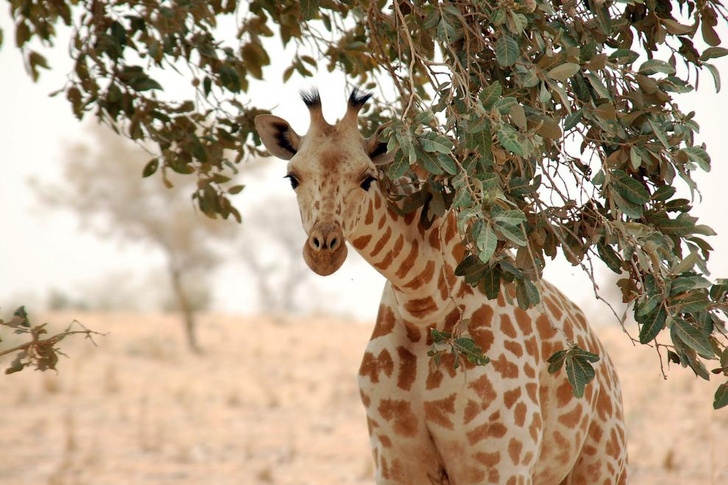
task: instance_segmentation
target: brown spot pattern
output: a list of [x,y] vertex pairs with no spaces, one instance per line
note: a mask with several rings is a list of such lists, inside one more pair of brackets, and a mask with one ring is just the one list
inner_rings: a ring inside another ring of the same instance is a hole
[[526,406],[522,401],[516,404],[514,412],[514,422],[518,427],[522,427],[525,423],[525,419],[527,410]]
[[371,339],[371,340],[388,335],[393,331],[396,322],[393,311],[388,306],[380,305],[379,311],[377,319]]
[[467,438],[470,445],[473,445],[487,438],[502,438],[507,432],[507,428],[502,423],[496,422],[489,422],[477,427],[466,433]]
[[472,400],[468,400],[464,412],[464,424],[469,424],[474,418],[480,414],[482,408],[481,405]]
[[403,278],[407,275],[414,265],[418,255],[419,247],[419,243],[417,239],[414,239],[411,244],[410,251],[395,274],[396,278]]
[[558,334],[556,330],[551,323],[550,319],[544,314],[541,314],[536,321],[536,325],[538,332],[540,336],[543,340],[547,340],[552,338]]
[[421,337],[421,333],[419,329],[411,322],[405,321],[404,323],[407,336],[409,341],[415,343],[420,341]]
[[379,383],[379,374],[383,373],[388,377],[390,377],[393,371],[394,364],[390,353],[385,349],[380,352],[380,353],[376,358],[371,352],[365,352],[360,369],[360,375],[369,377],[372,383]]
[[503,378],[517,378],[519,374],[518,367],[515,363],[511,362],[503,353],[496,360],[492,360],[491,364],[496,372],[500,373]]
[[411,437],[416,435],[418,426],[417,419],[413,413],[409,402],[405,400],[382,399],[379,405],[378,410],[383,419],[388,422],[392,422],[393,429],[397,435],[407,437]]
[[383,260],[373,265],[376,268],[382,270],[386,270],[391,264],[393,260],[393,257],[392,252],[387,252]]
[[520,397],[522,392],[520,387],[511,390],[504,393],[503,401],[507,409],[511,409],[516,402]]
[[403,347],[398,347],[397,350],[398,356],[400,360],[399,371],[397,382],[398,387],[404,390],[410,390],[416,379],[417,365],[417,360],[415,355],[407,349]]
[[529,434],[535,442],[537,440],[542,428],[542,419],[540,413],[535,413],[532,419],[532,421],[529,427]]
[[370,200],[364,222],[365,225],[369,225],[373,223],[374,219],[373,206],[372,202]]
[[574,399],[573,392],[568,380],[564,380],[559,386],[556,391],[557,403],[560,408],[564,407],[570,402]]
[[428,421],[441,426],[447,429],[453,429],[454,425],[450,417],[455,411],[455,401],[456,395],[454,393],[448,397],[443,399],[424,402],[424,408],[425,416]]
[[469,387],[475,391],[477,395],[480,399],[482,403],[490,403],[496,399],[497,395],[490,380],[486,374],[483,374],[481,377],[474,381],[469,384]]
[[376,257],[381,251],[387,243],[391,237],[392,233],[391,228],[387,228],[384,234],[377,242],[375,246],[370,254],[370,257]]
[[476,452],[473,456],[478,462],[488,467],[494,467],[499,463],[501,459],[500,452],[496,451],[491,453],[483,452]]
[[433,312],[437,309],[437,305],[435,301],[431,296],[427,296],[427,297],[408,300],[404,305],[405,310],[413,316],[421,318],[426,316]]
[[517,334],[509,315],[505,314],[502,314],[500,320],[500,326],[501,332],[510,338],[516,338]]
[[573,410],[558,417],[558,421],[562,424],[568,428],[575,428],[579,421],[582,416],[582,405],[578,403]]
[[357,249],[359,250],[363,250],[368,244],[372,238],[372,236],[370,235],[366,235],[358,238],[352,241],[352,245]]
[[545,298],[546,305],[548,306],[549,311],[555,320],[560,320],[562,313],[561,309],[560,309],[558,304],[554,298],[550,296]]
[[520,464],[521,453],[523,447],[523,443],[515,438],[511,438],[508,445],[508,453],[514,465]]
[[409,282],[405,283],[404,288],[413,289],[418,289],[423,285],[431,281],[434,274],[435,268],[435,264],[433,260],[429,260],[421,272],[411,279]]
[[518,342],[509,340],[504,342],[505,349],[512,353],[515,357],[520,358],[523,354],[523,347]]
[[430,231],[430,234],[428,238],[428,242],[430,246],[434,249],[438,250],[441,247],[440,242],[440,232],[439,228],[434,228],[434,229]]
[[530,335],[533,331],[532,324],[532,320],[528,313],[524,310],[517,306],[514,310],[514,314],[517,324],[521,330],[522,334],[526,336]]
[[437,368],[433,365],[430,367],[426,381],[426,389],[429,390],[439,388],[444,377],[444,373]]

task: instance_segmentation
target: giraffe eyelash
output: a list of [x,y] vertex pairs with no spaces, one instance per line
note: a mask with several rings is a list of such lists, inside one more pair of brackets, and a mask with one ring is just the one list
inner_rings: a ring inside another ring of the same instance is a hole
[[288,173],[283,177],[289,180],[292,188],[293,189],[295,190],[300,184],[300,182],[296,176],[291,173]]
[[360,186],[363,190],[367,191],[371,188],[370,187],[373,182],[377,181],[376,177],[370,175],[365,178],[364,179],[360,184]]

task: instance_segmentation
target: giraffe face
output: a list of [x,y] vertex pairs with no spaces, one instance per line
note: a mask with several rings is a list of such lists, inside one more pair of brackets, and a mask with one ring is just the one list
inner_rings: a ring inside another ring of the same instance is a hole
[[270,115],[261,115],[255,118],[256,128],[270,154],[289,160],[286,176],[296,193],[303,226],[308,238],[304,245],[303,256],[308,266],[319,275],[327,276],[339,269],[345,260],[348,252],[345,242],[362,224],[364,210],[378,188],[376,163],[383,163],[387,157],[385,144],[378,142],[378,134],[367,140],[360,134],[356,121],[356,114],[369,96],[360,97],[355,90],[350,99],[346,116],[334,125],[329,125],[323,118],[318,94],[304,95],[304,100],[310,109],[312,121],[308,132],[303,136],[298,136],[284,119]]

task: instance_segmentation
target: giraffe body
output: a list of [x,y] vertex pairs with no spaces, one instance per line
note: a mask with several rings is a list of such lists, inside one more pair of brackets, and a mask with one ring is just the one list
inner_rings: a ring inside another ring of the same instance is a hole
[[[289,161],[289,175],[298,197],[304,228],[309,236],[304,247],[304,259],[315,272],[324,275],[334,273],[346,258],[345,239],[387,279],[376,323],[359,371],[359,386],[367,417],[378,485],[451,484],[558,485],[562,484],[613,485],[626,483],[626,445],[620,386],[613,365],[579,309],[548,283],[541,283],[541,305],[524,311],[515,305],[513,288],[506,286],[494,301],[453,274],[466,250],[452,213],[438,219],[429,227],[422,226],[419,210],[404,216],[394,211],[378,183],[377,164],[392,160],[376,136],[363,140],[356,125],[356,114],[368,97],[352,93],[345,118],[334,126],[324,122],[318,95],[303,96],[313,119],[307,135],[298,136],[284,120],[267,114],[256,118],[256,126],[269,152]],[[602,357],[595,365],[596,377],[586,388],[583,398],[575,398],[563,370],[551,376],[546,359],[571,341]],[[427,353],[433,343],[429,334],[432,329],[470,336],[492,361],[479,367],[465,361],[455,370],[452,354],[437,365]]]

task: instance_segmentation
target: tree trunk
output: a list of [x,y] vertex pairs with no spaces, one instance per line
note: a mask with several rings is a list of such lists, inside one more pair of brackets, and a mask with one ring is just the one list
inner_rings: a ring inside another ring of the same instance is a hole
[[195,313],[190,304],[181,280],[181,272],[170,264],[170,272],[172,283],[173,291],[178,303],[178,307],[182,315],[186,337],[189,349],[196,353],[201,353],[201,349],[198,344],[196,334],[196,326]]

